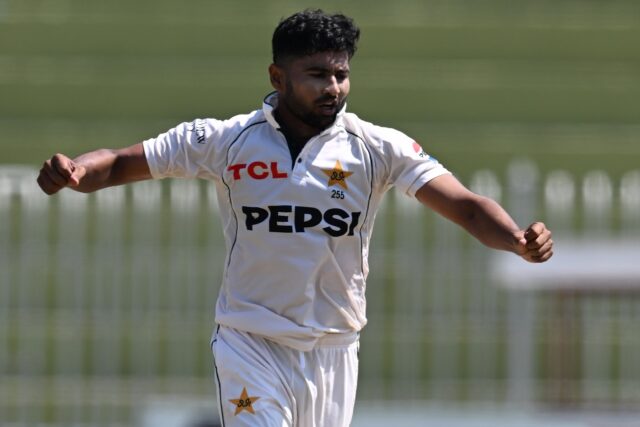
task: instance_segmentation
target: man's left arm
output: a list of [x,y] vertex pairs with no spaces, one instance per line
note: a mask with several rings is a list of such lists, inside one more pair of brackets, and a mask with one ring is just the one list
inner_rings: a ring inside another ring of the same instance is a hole
[[529,262],[539,263],[547,261],[553,254],[553,242],[551,238],[551,233],[542,222],[535,222],[525,229],[521,229],[504,209],[496,202],[488,198],[475,194],[462,185],[454,176],[446,174],[435,178],[423,185],[416,193],[416,197],[421,203],[464,228],[481,242],[489,247],[513,252]]

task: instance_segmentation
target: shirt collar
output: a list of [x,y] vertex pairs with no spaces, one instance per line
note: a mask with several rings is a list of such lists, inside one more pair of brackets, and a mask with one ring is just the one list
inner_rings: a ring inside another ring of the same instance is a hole
[[[274,109],[278,106],[278,94],[274,91],[269,94],[264,98],[263,103],[262,110],[266,119],[268,123],[276,129],[280,129],[280,125],[275,118],[273,114]],[[343,117],[346,111],[346,102],[343,107],[338,113],[334,122],[329,128],[322,132],[323,133],[337,125],[341,125],[342,123]]]

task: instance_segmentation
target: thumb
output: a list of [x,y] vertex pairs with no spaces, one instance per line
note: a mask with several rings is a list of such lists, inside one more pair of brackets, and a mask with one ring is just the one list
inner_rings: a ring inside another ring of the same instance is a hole
[[81,179],[86,175],[86,170],[85,166],[75,165],[71,174],[69,178],[69,186],[73,187],[77,187],[80,183]]
[[524,231],[520,231],[515,234],[515,242],[514,242],[516,254],[521,255],[527,252],[527,238],[526,240]]

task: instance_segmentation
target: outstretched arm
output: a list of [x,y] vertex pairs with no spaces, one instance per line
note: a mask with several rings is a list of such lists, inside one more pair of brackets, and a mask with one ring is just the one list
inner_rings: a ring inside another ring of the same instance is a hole
[[61,154],[56,154],[44,163],[37,180],[38,184],[45,193],[51,195],[66,187],[85,193],[92,192],[103,188],[151,178],[151,174],[145,157],[142,144],[139,143],[126,148],[113,150],[107,149],[102,149],[83,154],[73,159]]
[[530,262],[546,262],[553,254],[553,243],[550,232],[542,222],[535,222],[526,229],[521,229],[501,206],[491,199],[475,194],[462,185],[453,175],[443,175],[428,182],[417,191],[416,198],[422,203],[445,217],[461,226],[485,245],[497,249],[510,251]]

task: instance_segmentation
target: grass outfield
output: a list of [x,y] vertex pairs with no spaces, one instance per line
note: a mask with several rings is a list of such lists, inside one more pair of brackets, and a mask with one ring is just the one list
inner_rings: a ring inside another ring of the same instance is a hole
[[[501,169],[507,159],[527,155],[549,168],[562,167],[580,173],[598,166],[616,174],[633,168],[640,128],[640,24],[638,3],[629,0],[608,2],[536,1],[514,3],[494,0],[478,3],[457,1],[397,2],[318,2],[326,10],[341,10],[355,17],[363,31],[359,52],[352,63],[353,81],[349,108],[367,120],[402,129],[421,142],[429,151],[463,176],[478,168]],[[265,70],[270,60],[270,35],[278,19],[304,6],[297,2],[167,1],[107,2],[72,0],[62,3],[27,0],[6,0],[0,4],[0,163],[37,164],[56,151],[74,154],[99,147],[128,145],[157,134],[178,123],[196,117],[224,118],[258,108],[263,95],[270,90]]]

